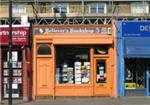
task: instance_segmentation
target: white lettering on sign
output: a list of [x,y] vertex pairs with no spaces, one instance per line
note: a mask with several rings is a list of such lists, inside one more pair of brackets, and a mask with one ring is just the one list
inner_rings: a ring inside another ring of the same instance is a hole
[[102,28],[97,27],[91,28],[80,28],[74,27],[76,28],[34,28],[34,32],[33,30],[34,34],[38,34],[51,33],[90,33],[105,34],[111,34],[111,28],[104,28],[106,27]]
[[[21,36],[25,36],[26,35],[26,31],[18,30],[16,31],[12,31],[12,35],[18,36],[17,35]],[[9,35],[9,31],[5,30],[4,31],[0,31],[0,36],[3,35]]]
[[150,31],[150,25],[140,25],[140,31]]
[[[23,45],[28,45],[29,43],[29,27],[25,27],[17,26],[16,27],[12,27],[12,41],[13,45],[20,45],[18,46]],[[8,44],[9,36],[8,38],[9,34],[9,30],[10,31],[9,27],[5,27],[4,26],[0,27],[0,37],[1,41],[0,45],[8,45]]]
[[[90,33],[94,33],[95,30],[93,29],[79,28],[75,29],[77,28],[67,28],[65,29],[61,28],[63,29],[57,28],[59,29],[55,28],[50,28],[52,29],[47,28],[46,27],[45,32],[59,33],[66,33],[71,32],[69,33],[79,32],[84,33],[85,32]],[[39,30],[42,32],[44,31],[41,29]],[[42,30],[42,31],[41,31],[41,30]]]

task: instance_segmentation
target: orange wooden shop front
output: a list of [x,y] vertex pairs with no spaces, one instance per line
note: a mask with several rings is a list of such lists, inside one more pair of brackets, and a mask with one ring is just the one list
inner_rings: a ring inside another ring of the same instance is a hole
[[[108,96],[115,97],[117,96],[116,87],[116,49],[114,31],[115,31],[112,27],[112,34],[107,34],[103,35],[94,33],[57,33],[46,33],[42,35],[34,35],[33,40],[33,95],[32,93],[33,99],[40,96],[54,96],[52,97],[59,96]],[[74,58],[80,58],[80,61],[70,63],[75,60]],[[65,75],[70,76],[69,80],[65,78],[64,79]],[[105,51],[101,50],[101,48],[105,48]],[[67,70],[67,73],[65,74],[65,70]],[[67,74],[69,70],[69,72],[71,75]],[[98,53],[96,52],[98,48]],[[67,59],[69,61],[66,63]],[[69,64],[72,65],[73,66],[69,66]]]

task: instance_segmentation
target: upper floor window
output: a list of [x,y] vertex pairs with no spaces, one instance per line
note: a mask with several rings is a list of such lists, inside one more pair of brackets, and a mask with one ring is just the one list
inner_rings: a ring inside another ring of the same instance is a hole
[[53,3],[52,6],[52,12],[55,13],[69,13],[69,5],[66,3],[60,3],[62,4],[57,3]]
[[22,14],[26,13],[26,8],[24,4],[13,4],[13,13],[16,14],[17,13],[18,14]]
[[131,3],[131,13],[149,13],[149,4],[146,2],[135,2]]
[[89,12],[92,13],[106,13],[106,4],[104,3],[92,3],[90,4],[89,5]]

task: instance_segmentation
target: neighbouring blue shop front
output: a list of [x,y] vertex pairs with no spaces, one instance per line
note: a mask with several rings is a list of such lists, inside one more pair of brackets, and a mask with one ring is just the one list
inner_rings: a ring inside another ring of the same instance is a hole
[[149,96],[150,94],[150,21],[118,21],[116,22],[117,30],[117,62],[118,80],[118,96]]

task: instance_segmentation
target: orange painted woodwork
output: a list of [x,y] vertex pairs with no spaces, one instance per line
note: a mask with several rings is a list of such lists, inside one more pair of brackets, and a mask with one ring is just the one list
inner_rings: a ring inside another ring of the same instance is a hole
[[[109,96],[116,97],[116,91],[117,93],[116,84],[116,50],[115,38],[114,34],[110,35],[91,34],[83,33],[48,33],[44,35],[34,35],[33,38],[33,99],[34,99],[38,96],[54,96],[52,97],[59,96]],[[55,50],[55,46],[57,45],[75,45],[79,46],[90,45],[94,46],[95,45],[109,45],[108,54],[104,55],[102,55],[94,54],[94,50],[91,46],[90,51],[90,63],[91,61],[90,68],[91,72],[90,77],[90,84],[56,84],[55,81],[55,57],[56,55]],[[97,83],[96,80],[96,61],[98,60],[102,60],[106,61],[106,66],[107,78],[106,82],[102,83]],[[37,44],[41,44],[43,43],[49,44],[52,46],[51,49],[52,53],[51,55],[43,56],[37,54]]]
[[52,64],[52,59],[50,58],[44,58],[40,57],[38,58],[37,59],[37,83],[38,81],[37,88],[37,94],[42,95],[52,95],[52,88],[53,90],[52,82],[53,78],[52,80],[52,67],[51,62]]
[[55,34],[49,33],[51,34],[47,34],[40,36],[42,35],[36,35],[34,36],[37,41],[39,42],[43,42],[44,39],[44,43],[46,39],[48,39],[47,41],[48,43],[48,40],[51,40],[54,45],[61,44],[70,45],[68,44],[73,45],[78,44],[82,45],[89,44],[87,45],[92,44],[112,44],[113,42],[113,38],[109,35],[100,35],[96,34],[98,35],[94,34],[80,34],[82,33],[78,34],[77,33],[73,34],[70,34],[66,33],[62,34],[58,33],[59,34],[53,33]]
[[[97,57],[99,58],[94,58],[94,85],[95,83],[94,88],[94,95],[99,96],[110,96],[111,88],[110,90],[111,84],[110,85],[111,79],[111,71],[110,67],[109,58],[105,58]],[[106,65],[106,67],[107,79],[105,83],[99,83],[95,82],[98,80],[96,80],[97,74],[96,76],[96,71],[97,67],[96,69],[97,64],[96,66],[97,61],[105,61]]]

